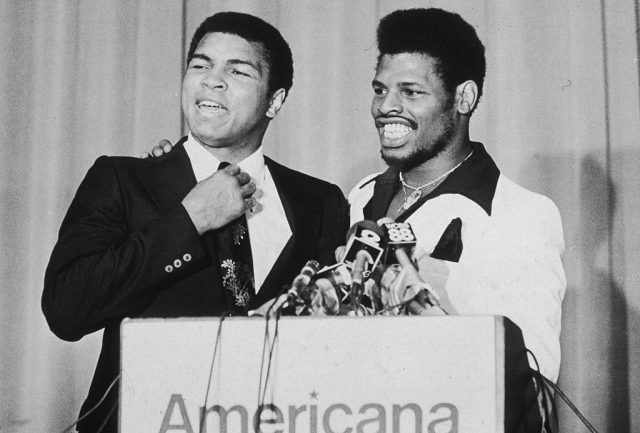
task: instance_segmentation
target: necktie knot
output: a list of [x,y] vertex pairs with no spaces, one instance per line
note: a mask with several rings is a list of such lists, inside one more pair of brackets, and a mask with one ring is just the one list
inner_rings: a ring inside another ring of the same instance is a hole
[[225,161],[226,162],[220,162],[220,163],[218,167],[218,171],[223,169],[229,166],[230,165],[231,165],[230,163]]

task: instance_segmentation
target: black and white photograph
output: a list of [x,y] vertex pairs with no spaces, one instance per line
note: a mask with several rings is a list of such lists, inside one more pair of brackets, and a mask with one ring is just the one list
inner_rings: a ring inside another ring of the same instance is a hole
[[640,433],[640,217],[640,60],[640,0],[0,0],[0,248],[0,433]]

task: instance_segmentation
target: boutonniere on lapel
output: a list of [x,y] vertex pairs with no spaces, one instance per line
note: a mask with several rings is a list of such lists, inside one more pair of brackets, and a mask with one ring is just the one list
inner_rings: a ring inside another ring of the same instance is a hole
[[234,245],[240,245],[242,241],[245,237],[247,234],[248,229],[246,225],[238,222],[232,226],[232,236]]
[[248,265],[244,265],[232,259],[227,259],[222,262],[221,267],[223,270],[223,285],[226,290],[230,290],[233,294],[237,306],[244,307],[248,305],[251,296],[249,290],[252,284],[253,278],[251,269]]

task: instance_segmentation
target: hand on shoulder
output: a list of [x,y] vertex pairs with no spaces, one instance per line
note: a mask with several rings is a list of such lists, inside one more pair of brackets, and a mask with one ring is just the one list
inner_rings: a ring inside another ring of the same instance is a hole
[[149,158],[158,157],[168,153],[172,151],[174,146],[170,141],[166,139],[161,139],[159,143],[148,152],[146,151],[141,154],[140,158],[144,159]]

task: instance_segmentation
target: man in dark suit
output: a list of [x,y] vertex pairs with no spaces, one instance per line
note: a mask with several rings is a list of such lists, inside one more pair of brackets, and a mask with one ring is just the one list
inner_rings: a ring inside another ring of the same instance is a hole
[[[189,50],[182,91],[182,108],[191,133],[177,144],[174,151],[159,158],[100,157],[83,180],[63,222],[45,277],[42,307],[52,332],[64,340],[75,341],[97,330],[104,329],[102,349],[88,397],[82,408],[78,431],[115,431],[117,424],[117,387],[109,387],[118,380],[119,324],[124,317],[164,317],[241,315],[274,297],[294,278],[308,258],[330,263],[335,249],[341,242],[348,226],[347,202],[338,187],[287,168],[262,155],[262,139],[271,119],[278,113],[291,86],[293,73],[291,51],[278,31],[260,19],[246,14],[220,13],[206,19],[195,33]],[[104,394],[108,398],[98,405]]]

